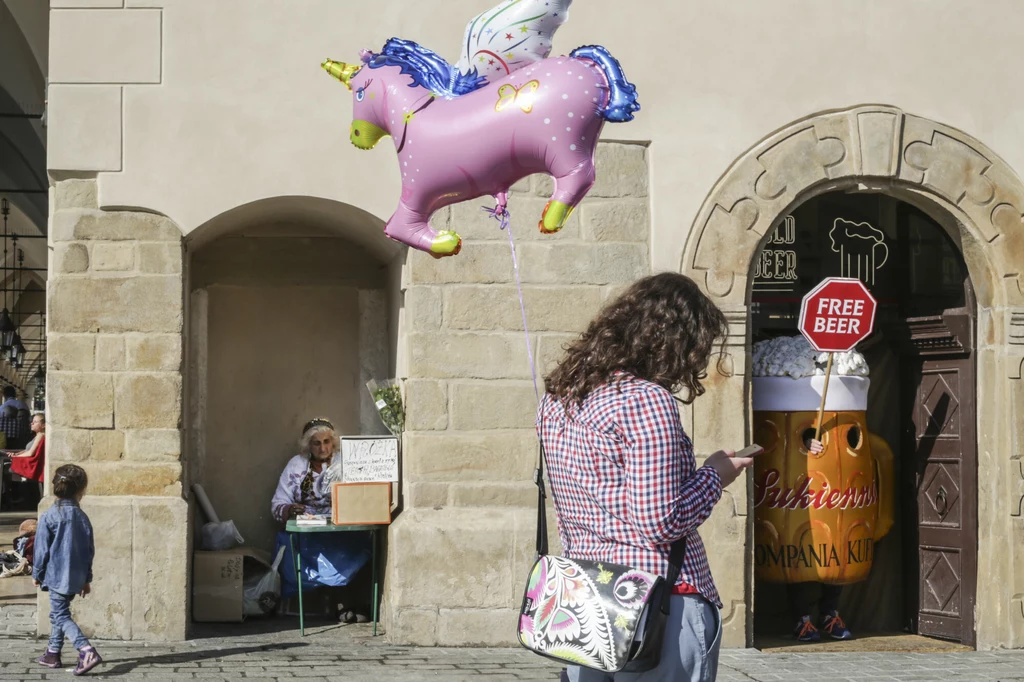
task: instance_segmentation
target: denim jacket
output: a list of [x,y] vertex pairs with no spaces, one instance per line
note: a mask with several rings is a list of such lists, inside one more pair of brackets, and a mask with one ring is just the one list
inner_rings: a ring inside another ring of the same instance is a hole
[[92,581],[92,567],[95,551],[92,526],[87,516],[74,500],[63,499],[58,501],[40,516],[35,539],[33,579],[39,582],[43,590],[49,590],[66,595],[78,594],[84,586]]

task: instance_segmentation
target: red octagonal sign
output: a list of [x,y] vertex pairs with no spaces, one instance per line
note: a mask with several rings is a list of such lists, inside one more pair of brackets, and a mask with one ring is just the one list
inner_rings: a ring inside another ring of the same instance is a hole
[[872,333],[877,303],[861,280],[845,278],[828,278],[823,281],[803,298],[798,329],[818,352],[843,352],[851,350],[857,343]]

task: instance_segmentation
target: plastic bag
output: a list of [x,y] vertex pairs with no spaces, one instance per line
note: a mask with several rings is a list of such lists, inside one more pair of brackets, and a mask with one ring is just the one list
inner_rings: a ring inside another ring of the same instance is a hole
[[214,551],[220,551],[227,550],[242,544],[244,540],[233,523],[230,521],[212,522],[204,524],[201,529],[202,545],[205,550]]
[[[346,585],[371,558],[369,533],[327,533],[323,534],[306,534],[301,538],[300,569],[303,591],[320,587]],[[296,594],[298,589],[295,573],[295,559],[290,549],[288,533],[281,530],[276,537],[276,551],[285,550],[285,558],[278,571],[281,577],[282,596],[286,598]],[[300,539],[295,537],[296,548],[300,547]]]
[[243,567],[243,616],[257,616],[271,614],[275,612],[281,600],[281,580],[278,570],[284,556],[286,547],[281,546],[278,551],[271,568],[267,568],[260,563],[259,570],[246,571]]

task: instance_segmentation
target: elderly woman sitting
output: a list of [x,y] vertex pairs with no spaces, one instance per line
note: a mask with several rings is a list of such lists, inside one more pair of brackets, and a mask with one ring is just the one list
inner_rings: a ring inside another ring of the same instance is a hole
[[291,458],[280,477],[278,486],[272,501],[272,515],[279,521],[283,522],[300,514],[331,514],[331,499],[329,486],[323,485],[326,471],[334,456],[340,449],[340,441],[330,420],[318,417],[311,420],[304,426],[302,436],[299,442],[300,453]]
[[[340,440],[329,420],[317,417],[305,423],[299,443],[300,453],[290,459],[280,477],[278,486],[271,504],[272,515],[281,523],[300,514],[330,515],[332,506],[330,490],[331,475],[328,468],[340,449]],[[370,558],[369,538],[359,533],[331,533],[299,536],[299,553],[301,558],[303,590],[326,586],[335,587],[348,585]],[[280,571],[284,596],[288,597],[297,591],[294,572],[294,560],[288,548],[288,557],[281,563]],[[346,622],[365,621],[366,617],[343,608],[339,617]],[[277,536],[278,546],[290,547],[287,534],[283,532]]]

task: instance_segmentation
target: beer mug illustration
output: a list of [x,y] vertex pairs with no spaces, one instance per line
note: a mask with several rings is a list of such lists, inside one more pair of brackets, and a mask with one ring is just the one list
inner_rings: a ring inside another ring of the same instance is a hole
[[867,395],[870,380],[865,376],[844,376],[833,373],[830,379],[819,439],[825,448],[819,454],[810,454],[804,442],[813,439],[825,376],[754,376],[753,381],[754,439],[765,451],[755,460],[754,487],[755,527],[755,568],[758,579],[775,583],[819,582],[829,584],[850,584],[866,579],[871,569],[875,544],[893,525],[893,455],[885,440],[868,432],[866,421]]

